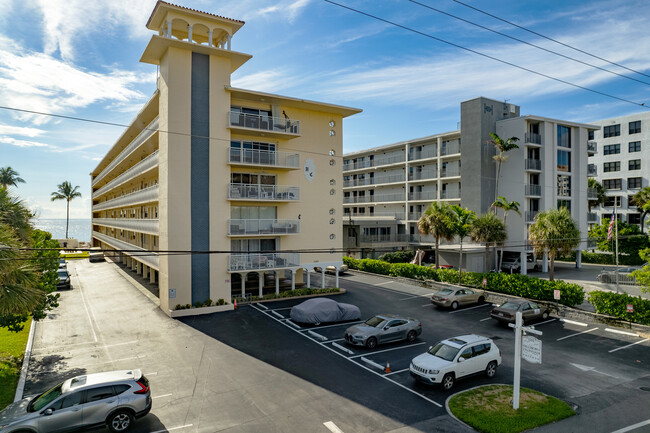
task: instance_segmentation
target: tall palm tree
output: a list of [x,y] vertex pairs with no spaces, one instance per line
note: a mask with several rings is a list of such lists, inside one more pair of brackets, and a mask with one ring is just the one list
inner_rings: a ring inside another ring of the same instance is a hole
[[469,235],[471,230],[471,225],[476,217],[475,212],[457,205],[451,206],[450,223],[450,227],[453,234],[459,237],[460,244],[459,263],[459,285],[461,281],[462,267],[463,239]]
[[15,234],[21,242],[27,242],[30,237],[32,229],[30,222],[34,215],[29,210],[25,204],[18,198],[11,194],[9,190],[5,188],[0,188],[0,223],[6,224],[12,228]]
[[644,233],[644,222],[645,218],[650,210],[650,186],[646,186],[636,193],[633,197],[633,203],[638,209],[642,213],[641,218],[641,232]]
[[567,208],[563,207],[559,209],[553,209],[537,214],[534,221],[529,230],[529,239],[533,246],[533,250],[538,257],[546,252],[550,261],[549,274],[549,280],[554,281],[554,262],[556,257],[561,253],[567,253],[576,248],[580,243],[580,239],[581,233],[576,222],[572,218],[570,213]]
[[435,265],[437,269],[440,262],[439,261],[439,243],[441,238],[447,240],[453,239],[453,234],[449,224],[449,222],[451,215],[451,210],[449,204],[444,202],[432,202],[422,215],[418,221],[418,230],[421,234],[432,235],[435,239]]
[[511,137],[505,140],[500,137],[495,133],[489,133],[492,138],[489,143],[493,144],[499,153],[493,157],[497,164],[497,171],[495,187],[495,201],[497,200],[498,194],[498,187],[501,167],[502,163],[506,161],[508,157],[505,153],[513,149],[517,149],[519,147],[516,143],[520,139],[517,137]]
[[[496,201],[491,206],[496,209],[497,208],[503,209],[504,212],[503,221],[504,226],[507,227],[506,222],[507,214],[510,210],[516,213],[521,217],[521,213],[519,209],[520,204],[515,201],[510,202],[504,196],[499,196]],[[502,262],[503,254],[503,248],[502,246],[498,266],[498,270],[500,270]]]
[[17,183],[25,183],[25,180],[20,177],[18,172],[13,169],[9,166],[4,168],[0,168],[0,188],[5,189],[9,186],[17,186]]
[[51,198],[52,201],[59,200],[66,200],[67,204],[66,225],[66,239],[68,239],[69,217],[69,205],[71,200],[78,197],[81,197],[81,193],[78,190],[79,186],[72,187],[71,182],[65,181],[57,186],[58,191],[51,193],[52,197]]
[[490,269],[488,264],[489,248],[490,244],[494,243],[495,245],[506,240],[507,235],[504,223],[493,213],[489,212],[478,217],[472,221],[470,233],[470,237],[473,241],[485,243],[485,270],[488,271]]
[[599,182],[594,178],[589,177],[588,180],[588,189],[594,191],[596,198],[588,200],[588,209],[591,213],[592,208],[605,203],[606,197],[606,188]]

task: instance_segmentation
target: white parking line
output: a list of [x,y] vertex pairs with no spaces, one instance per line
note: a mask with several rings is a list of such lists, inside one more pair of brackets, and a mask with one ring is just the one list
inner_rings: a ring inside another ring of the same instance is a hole
[[323,423],[325,427],[329,429],[332,433],[345,433],[337,426],[332,421],[328,421]]
[[268,310],[268,307],[263,304],[259,303],[256,303],[255,305],[260,307],[264,309],[264,310]]
[[289,310],[293,308],[294,307],[287,307],[283,308],[279,308],[271,309],[268,311],[274,311]]
[[299,325],[293,322],[289,319],[285,319],[287,320],[285,321],[294,327],[298,329],[302,329],[303,328]]
[[429,297],[433,295],[433,293],[428,293],[430,294],[418,295],[413,295],[405,298],[399,299],[397,300],[400,301],[407,300],[422,297]]
[[611,432],[614,433],[625,433],[639,428],[650,424],[650,419],[638,423],[633,425],[628,426],[618,430]]
[[307,332],[314,337],[322,341],[328,340],[326,339],[328,338],[324,336],[313,331],[309,330]]
[[160,430],[152,432],[150,433],[165,433],[171,431],[185,428],[194,426],[192,425],[194,424],[189,424],[185,425],[171,428],[167,428],[163,430]]
[[570,324],[586,327],[588,326],[588,324],[580,322],[570,320],[561,318],[560,321],[565,323]]
[[597,327],[595,328],[594,328],[577,333],[571,334],[564,337],[559,338],[555,341],[560,341],[566,339],[579,335],[591,332],[596,330],[600,328]]
[[650,338],[646,338],[646,339],[641,340],[631,344],[610,350],[610,351],[607,352],[610,353],[630,347],[650,340]]
[[427,342],[422,342],[414,344],[410,344],[406,346],[397,347],[378,351],[366,353],[365,354],[357,355],[349,357],[349,359],[357,358],[357,357],[373,355],[379,353],[381,353],[395,350],[399,350],[403,349],[417,346],[425,344],[427,344]]
[[449,314],[451,314],[466,311],[478,308],[482,308],[483,307],[491,305],[489,304],[481,304],[483,305],[479,305],[472,307],[460,309],[449,312]]
[[165,394],[157,396],[152,396],[151,398],[153,399],[167,397],[173,395],[172,393],[167,393],[169,394]]
[[430,303],[426,304],[425,304],[420,307],[426,307],[434,305]]
[[637,333],[628,332],[615,329],[607,328],[605,328],[605,331],[619,334],[631,336],[635,337],[639,337],[639,334]]
[[409,368],[406,368],[401,370],[390,372],[391,373],[386,373],[385,376],[387,376],[400,373],[407,371],[409,371]]
[[491,317],[488,317],[486,318],[478,320],[480,321],[483,322],[481,321],[486,321],[492,319]]
[[332,346],[336,347],[341,350],[351,355],[354,355],[354,352],[353,352],[349,349],[345,347],[334,342],[333,344],[332,342]]
[[349,322],[337,324],[322,326],[317,326],[312,329],[323,329],[332,327],[343,326],[351,326],[355,324],[362,323],[362,321],[358,321],[354,322]]
[[538,326],[549,323],[559,320],[557,319],[552,319],[542,322],[534,324],[534,326]]

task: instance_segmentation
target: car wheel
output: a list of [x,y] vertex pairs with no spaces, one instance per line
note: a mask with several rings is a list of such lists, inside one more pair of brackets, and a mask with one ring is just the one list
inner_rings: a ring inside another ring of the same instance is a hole
[[377,343],[377,339],[375,337],[371,337],[367,339],[366,343],[366,347],[369,349],[373,349],[376,347]]
[[478,304],[484,304],[485,302],[485,298],[484,296],[480,296],[478,299]]
[[114,432],[118,433],[127,431],[132,425],[134,420],[133,415],[128,411],[124,410],[120,410],[110,415],[107,421],[107,425],[109,429]]
[[453,301],[455,302],[452,302],[451,307],[452,310],[456,310],[457,309],[459,305],[457,301]]
[[454,375],[450,373],[448,373],[443,377],[442,381],[442,385],[444,390],[447,391],[451,390],[453,387],[455,382]]
[[408,342],[412,342],[416,339],[417,335],[415,331],[414,330],[410,330],[412,331],[409,331],[406,338]]
[[497,365],[496,361],[491,361],[487,366],[485,372],[485,374],[488,378],[492,378],[496,375]]
[[549,315],[548,311],[544,311],[542,314],[542,319],[544,320],[548,319]]

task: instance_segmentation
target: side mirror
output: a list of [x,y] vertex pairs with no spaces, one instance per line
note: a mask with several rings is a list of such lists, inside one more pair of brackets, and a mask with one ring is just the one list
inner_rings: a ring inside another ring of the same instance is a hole
[[460,357],[458,360],[459,363],[465,361],[465,358],[464,357]]
[[53,414],[54,410],[51,408],[46,409],[43,413],[44,415],[49,416]]
[[387,330],[390,328],[388,325],[387,325],[382,329]]

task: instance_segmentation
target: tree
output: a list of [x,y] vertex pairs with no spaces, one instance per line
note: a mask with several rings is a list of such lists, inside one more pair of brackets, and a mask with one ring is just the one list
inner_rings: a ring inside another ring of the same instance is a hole
[[470,238],[475,242],[485,243],[485,271],[489,270],[488,260],[489,254],[489,248],[490,244],[496,244],[505,241],[507,237],[506,229],[504,223],[493,213],[489,212],[482,215],[472,221],[470,233]]
[[529,239],[533,246],[533,250],[538,257],[546,253],[550,261],[549,274],[549,280],[554,281],[554,262],[557,256],[563,253],[567,253],[576,248],[580,243],[580,239],[581,233],[576,222],[571,217],[571,215],[567,208],[562,207],[537,214],[534,221],[529,230]]
[[[519,209],[520,204],[515,201],[510,202],[504,196],[499,196],[496,201],[491,206],[496,209],[497,208],[503,209],[504,213],[503,220],[504,226],[507,227],[506,222],[508,212],[512,211],[516,213],[521,216]],[[502,262],[503,254],[503,248],[501,248],[501,252],[497,269],[500,270]]]
[[592,208],[605,203],[606,197],[606,188],[594,178],[589,177],[588,180],[588,189],[592,190],[596,193],[596,198],[588,200],[588,211],[591,212]]
[[437,269],[440,262],[439,261],[439,245],[440,239],[450,240],[453,239],[453,234],[450,228],[449,222],[451,215],[451,210],[450,205],[444,202],[432,202],[422,215],[418,221],[418,230],[421,234],[432,235],[435,239],[435,265]]
[[58,190],[57,192],[52,192],[51,194],[52,196],[51,201],[60,200],[66,200],[67,204],[66,225],[66,239],[68,239],[69,215],[69,205],[71,200],[78,197],[81,197],[81,193],[78,190],[79,186],[72,187],[71,182],[65,181],[57,186]]
[[19,177],[19,173],[17,172],[9,166],[5,168],[0,168],[0,186],[3,190],[11,186],[17,186],[17,183],[25,183],[25,180]]
[[641,232],[644,232],[644,221],[646,216],[650,210],[650,186],[646,186],[636,193],[633,197],[633,203],[638,209],[642,213],[641,218]]
[[449,220],[450,229],[453,234],[454,235],[459,237],[460,244],[459,261],[459,284],[461,280],[462,268],[463,239],[469,235],[471,230],[471,225],[476,217],[475,212],[457,205],[453,205],[451,208],[451,212]]
[[640,288],[644,292],[650,292],[650,265],[647,264],[650,260],[650,248],[646,248],[646,249],[639,251],[639,255],[646,263],[642,268],[642,269],[634,271],[632,274],[636,279],[636,283]]
[[[648,236],[641,232],[638,226],[634,224],[629,224],[620,220],[615,222],[613,230],[617,227],[618,231],[619,252],[624,254],[633,255],[637,254],[644,249],[650,247]],[[589,237],[597,240],[597,248],[601,251],[613,252],[615,250],[614,241],[614,237],[608,242],[607,237],[610,220],[604,220],[601,224],[593,226],[589,233]]]
[[492,139],[489,143],[493,144],[499,153],[493,157],[497,164],[497,171],[495,187],[495,201],[497,200],[498,194],[498,187],[501,167],[502,163],[506,161],[508,157],[504,153],[516,148],[517,150],[518,146],[516,143],[520,139],[517,137],[511,137],[505,140],[504,140],[495,133],[489,133]]

